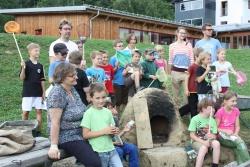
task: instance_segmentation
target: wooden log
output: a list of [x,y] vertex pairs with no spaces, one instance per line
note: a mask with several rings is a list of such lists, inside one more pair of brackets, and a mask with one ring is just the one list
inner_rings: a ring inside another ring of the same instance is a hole
[[[147,105],[147,101],[144,97],[141,97],[133,99],[133,105],[135,118],[136,126],[137,140],[138,148],[142,149],[153,148],[153,144],[152,137],[150,121],[148,109]],[[143,107],[143,111],[142,113],[142,109]]]

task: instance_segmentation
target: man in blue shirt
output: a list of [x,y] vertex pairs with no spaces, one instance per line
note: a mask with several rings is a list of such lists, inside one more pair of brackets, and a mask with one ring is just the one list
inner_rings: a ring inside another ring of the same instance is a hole
[[220,47],[221,49],[221,45],[218,39],[212,38],[213,29],[211,24],[207,23],[205,23],[202,27],[203,38],[196,43],[195,47],[198,48],[203,48],[204,50],[205,51],[211,54],[211,63],[215,62],[217,59],[217,51]]

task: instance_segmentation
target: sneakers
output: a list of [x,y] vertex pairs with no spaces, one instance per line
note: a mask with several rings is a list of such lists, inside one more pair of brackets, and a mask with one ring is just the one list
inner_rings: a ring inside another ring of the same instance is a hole
[[198,154],[197,153],[192,147],[191,145],[187,145],[189,146],[185,146],[185,150],[190,160],[195,159],[196,158]]

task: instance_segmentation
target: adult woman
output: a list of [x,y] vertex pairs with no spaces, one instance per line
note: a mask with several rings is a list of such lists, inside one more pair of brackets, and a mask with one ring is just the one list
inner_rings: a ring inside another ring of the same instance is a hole
[[53,79],[56,85],[54,86],[49,95],[47,100],[48,116],[48,127],[50,134],[51,145],[48,154],[50,158],[55,159],[60,159],[60,155],[58,147],[64,150],[71,155],[76,157],[77,161],[83,164],[87,167],[101,167],[101,163],[97,153],[94,152],[91,147],[87,142],[83,140],[82,134],[82,130],[80,126],[81,121],[86,107],[82,102],[79,96],[73,86],[76,85],[77,74],[74,66],[68,63],[62,63],[58,65],[53,76]]
[[131,53],[135,50],[137,50],[136,46],[137,42],[137,38],[134,33],[131,33],[127,35],[126,41],[128,44],[126,48],[123,50],[129,50],[131,55],[133,54]]
[[187,34],[186,29],[183,27],[179,27],[176,31],[177,41],[169,45],[169,64],[171,67],[172,82],[173,86],[173,91],[174,97],[177,102],[177,105],[179,105],[179,99],[178,99],[181,89],[182,85],[184,89],[185,83],[184,83],[186,76],[187,78],[187,70],[190,65],[194,62],[192,47],[191,42],[190,44],[187,40],[186,42]]

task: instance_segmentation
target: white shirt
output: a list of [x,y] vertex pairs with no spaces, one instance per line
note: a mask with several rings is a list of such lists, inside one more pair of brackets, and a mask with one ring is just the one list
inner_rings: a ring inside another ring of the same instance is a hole
[[61,40],[61,38],[60,38],[55,41],[51,43],[49,50],[49,56],[55,56],[54,53],[54,52],[53,48],[55,44],[60,43],[64,43],[67,47],[68,51],[69,49],[68,54],[66,60],[68,60],[68,57],[70,53],[74,51],[78,51],[79,50],[77,44],[74,42],[70,40],[66,42]]

